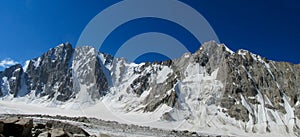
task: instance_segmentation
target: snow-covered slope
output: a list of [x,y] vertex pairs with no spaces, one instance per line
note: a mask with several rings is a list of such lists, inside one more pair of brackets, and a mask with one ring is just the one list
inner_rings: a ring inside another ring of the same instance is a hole
[[218,130],[220,134],[246,136],[281,136],[285,135],[294,136],[300,135],[300,109],[300,97],[299,86],[300,66],[288,63],[271,61],[244,50],[232,51],[224,45],[212,41],[203,44],[199,50],[193,54],[187,53],[180,58],[158,63],[145,63],[137,64],[129,62],[122,58],[113,58],[112,56],[97,52],[94,48],[86,46],[73,49],[69,43],[59,45],[38,58],[28,61],[24,67],[17,65],[0,72],[1,94],[2,98],[0,109],[2,113],[34,113],[43,114],[96,117],[100,119],[118,121],[124,123],[143,125],[169,129],[188,130],[213,134]]

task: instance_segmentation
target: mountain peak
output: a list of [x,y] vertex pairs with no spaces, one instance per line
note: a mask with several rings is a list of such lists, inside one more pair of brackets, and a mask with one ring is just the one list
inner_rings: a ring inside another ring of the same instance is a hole
[[195,52],[198,53],[202,51],[204,51],[208,53],[209,54],[214,54],[214,52],[218,51],[218,50],[226,52],[229,52],[231,54],[235,53],[224,44],[219,44],[215,41],[211,40],[213,41],[210,41],[203,43],[198,51]]
[[67,42],[59,44],[56,48],[62,48],[60,47],[65,48],[72,48],[72,46],[70,42]]

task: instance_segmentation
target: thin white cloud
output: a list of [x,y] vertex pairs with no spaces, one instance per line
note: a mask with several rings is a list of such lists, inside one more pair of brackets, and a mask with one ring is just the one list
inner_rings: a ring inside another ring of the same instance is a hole
[[2,60],[0,63],[0,67],[5,68],[6,68],[13,65],[18,64],[19,63],[9,58],[6,59]]

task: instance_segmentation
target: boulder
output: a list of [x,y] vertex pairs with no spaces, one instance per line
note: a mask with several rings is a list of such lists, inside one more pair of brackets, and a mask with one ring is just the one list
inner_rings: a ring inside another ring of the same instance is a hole
[[54,129],[44,132],[38,135],[40,136],[37,137],[73,137],[73,135],[71,133],[67,132],[63,129],[59,128],[60,129]]
[[7,137],[9,136],[20,137],[27,137],[31,136],[31,130],[33,127],[33,120],[28,118],[12,117],[11,118],[7,118],[3,119],[0,120],[0,134]]

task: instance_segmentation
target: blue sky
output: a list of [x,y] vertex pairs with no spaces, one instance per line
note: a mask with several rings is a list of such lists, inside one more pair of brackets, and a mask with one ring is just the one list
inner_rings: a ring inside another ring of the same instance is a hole
[[[286,1],[280,0],[242,0],[244,1],[232,0],[221,1],[219,0],[181,0],[185,3],[194,8],[203,15],[210,24],[216,33],[221,43],[225,43],[229,48],[235,51],[238,49],[245,49],[273,60],[282,61],[286,61],[294,63],[300,63],[300,48],[298,40],[300,40],[300,2],[296,0],[290,0]],[[63,42],[70,42],[75,45],[82,31],[92,18],[104,9],[115,3],[120,2],[117,0],[88,0],[86,1],[78,0],[2,0],[0,2],[0,70],[4,67],[17,62],[22,63],[26,60],[34,58],[39,56],[48,50]],[[121,46],[122,42],[127,39],[135,33],[140,33],[144,31],[159,31],[177,34],[180,32],[177,38],[187,44],[187,48],[193,52],[199,48],[197,42],[185,38],[185,30],[179,30],[176,26],[161,20],[152,20],[152,24],[148,22],[143,24],[147,19],[129,23],[120,30],[116,30],[114,34],[107,40],[106,45],[101,51],[103,52],[112,53]],[[139,61],[146,60],[152,61],[155,54],[142,56]],[[164,59],[163,55],[157,55],[156,59]]]

